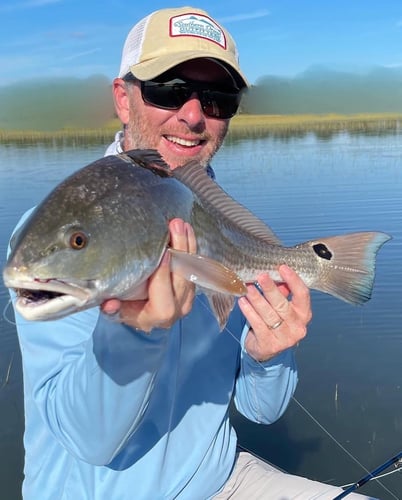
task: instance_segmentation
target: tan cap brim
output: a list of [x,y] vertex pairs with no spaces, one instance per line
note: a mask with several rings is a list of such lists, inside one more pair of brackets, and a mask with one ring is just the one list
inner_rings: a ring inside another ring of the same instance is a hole
[[144,81],[153,79],[172,68],[191,59],[208,58],[209,60],[214,59],[218,61],[223,62],[234,78],[240,87],[249,87],[249,83],[243,74],[238,69],[234,67],[230,60],[223,58],[211,57],[211,52],[193,51],[187,51],[189,52],[184,52],[168,54],[164,54],[163,57],[154,58],[147,61],[143,61],[138,64],[130,66],[130,70],[137,79]]

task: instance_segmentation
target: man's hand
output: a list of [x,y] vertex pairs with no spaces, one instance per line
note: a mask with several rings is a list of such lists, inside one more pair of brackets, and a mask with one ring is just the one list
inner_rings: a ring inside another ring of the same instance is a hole
[[[299,341],[305,337],[307,332],[307,326],[312,317],[309,290],[298,275],[286,265],[281,265],[278,270],[283,280],[283,284],[276,285],[267,273],[261,274],[257,279],[263,294],[259,292],[255,285],[248,285],[248,295],[239,299],[239,306],[249,323],[251,327],[246,338],[245,347],[250,356],[259,361],[266,361],[290,347],[297,345]],[[292,294],[292,299],[287,298]]]
[[[158,268],[148,280],[148,296],[147,300],[125,301],[120,301],[116,299],[111,299],[104,302],[101,307],[104,313],[118,316],[120,321],[133,327],[148,332],[156,327],[167,328],[173,325],[176,320],[188,314],[191,309],[195,294],[195,285],[170,271],[170,254],[166,252]],[[169,223],[170,235],[170,246],[175,249],[195,253],[196,249],[196,239],[191,226],[180,219],[174,219]]]

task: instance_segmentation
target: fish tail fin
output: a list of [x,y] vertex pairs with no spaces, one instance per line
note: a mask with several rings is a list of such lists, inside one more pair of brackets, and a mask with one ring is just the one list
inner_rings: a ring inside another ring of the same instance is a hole
[[375,275],[376,255],[383,244],[391,238],[388,234],[377,232],[361,232],[338,236],[323,238],[309,243],[318,257],[325,261],[324,271],[317,281],[311,285],[311,287],[339,298],[353,304],[362,304],[371,298]]

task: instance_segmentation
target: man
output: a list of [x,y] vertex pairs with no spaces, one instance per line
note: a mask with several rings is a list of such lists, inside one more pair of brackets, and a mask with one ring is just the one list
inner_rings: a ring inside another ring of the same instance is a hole
[[[195,297],[193,285],[171,272],[167,256],[148,282],[148,299],[143,301],[107,301],[102,305],[104,315],[96,308],[49,323],[28,323],[16,314],[23,360],[26,425],[25,438],[26,458],[23,494],[27,500],[81,499],[102,500],[126,499],[289,498],[332,498],[342,490],[282,473],[246,453],[237,454],[235,433],[229,422],[229,405],[233,395],[238,410],[253,421],[270,424],[282,415],[296,387],[297,379],[293,348],[304,336],[311,316],[309,292],[297,275],[285,265],[278,268],[285,284],[278,288],[266,274],[259,276],[259,290],[252,285],[231,316],[226,329],[222,334],[203,295]],[[225,137],[230,119],[236,112],[241,94],[247,83],[239,67],[234,42],[226,31],[203,11],[191,8],[158,10],[141,21],[131,30],[125,43],[119,77],[112,82],[116,111],[123,125],[123,133],[107,151],[115,153],[136,148],[156,148],[172,169],[193,158],[210,171],[209,162]],[[195,253],[196,244],[192,228],[180,219],[170,223],[171,247]]]

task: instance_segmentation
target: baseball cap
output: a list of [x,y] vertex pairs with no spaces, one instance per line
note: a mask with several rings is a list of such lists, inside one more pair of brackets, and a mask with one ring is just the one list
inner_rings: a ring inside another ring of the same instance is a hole
[[214,20],[203,10],[190,7],[162,9],[150,14],[137,23],[128,34],[123,49],[119,77],[123,77],[130,72],[139,80],[151,80],[177,65],[191,59],[202,58],[215,59],[224,65],[241,88],[249,85],[239,66],[238,53],[235,43],[228,31]]

